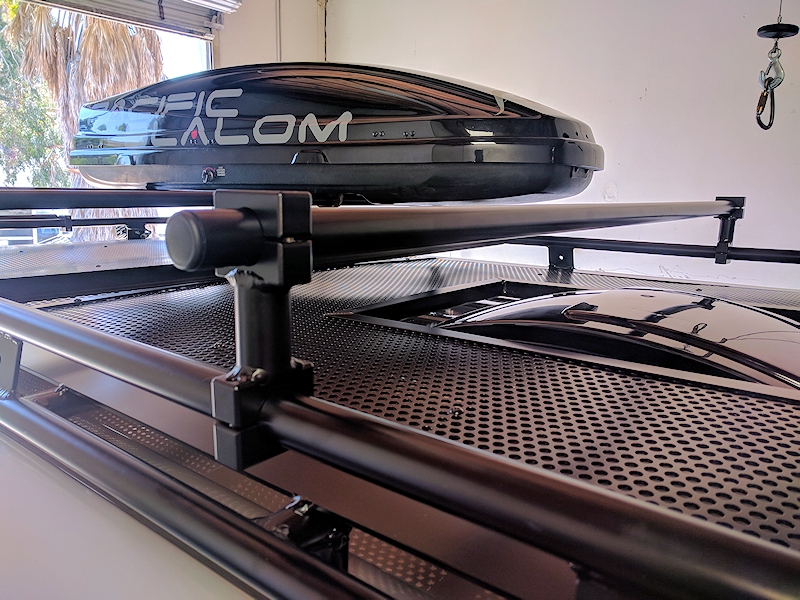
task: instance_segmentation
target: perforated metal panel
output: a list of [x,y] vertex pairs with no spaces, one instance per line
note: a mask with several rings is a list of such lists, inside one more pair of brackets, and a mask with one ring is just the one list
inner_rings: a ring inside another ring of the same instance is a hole
[[291,497],[223,466],[207,455],[138,421],[97,404],[82,405],[78,411],[68,396],[56,402],[49,396],[38,400],[42,405],[67,418],[73,423],[191,486],[247,518],[257,518],[279,511],[291,501]]
[[439,567],[390,545],[383,541],[358,529],[354,529],[350,536],[350,553],[359,558],[377,567],[382,571],[389,574],[418,589],[429,590],[447,576],[447,572]]
[[234,321],[232,305],[233,297],[232,288],[224,282],[216,285],[148,294],[136,294],[115,299],[73,304],[44,310],[87,325],[100,330],[146,343],[175,352],[199,361],[228,368],[234,364]]
[[[472,600],[494,600],[502,597],[467,581],[441,567],[386,542],[355,527],[349,535],[350,572],[371,583],[391,596],[397,598],[468,598]],[[359,561],[370,565],[377,573],[372,573],[361,565]],[[394,579],[395,584],[387,583],[388,578]]]
[[[294,295],[294,355],[315,362],[316,396],[430,432],[456,441],[578,479],[791,548],[800,549],[800,408],[774,399],[725,392],[540,356],[533,353],[331,317],[324,314],[441,287],[498,277],[531,281],[547,281],[546,270],[456,261],[431,260],[366,266],[316,274],[313,283],[299,287]],[[147,342],[226,368],[233,364],[232,293],[227,287],[212,287],[51,309],[56,314],[110,332]],[[739,300],[755,291],[705,285],[702,292]],[[614,287],[643,284],[641,280],[578,275]],[[775,299],[794,307],[791,291]],[[684,284],[665,282],[669,289],[690,289]]]
[[168,265],[172,264],[163,240],[137,240],[135,241],[111,241],[104,243],[84,243],[41,245],[9,246],[0,248],[0,279],[6,279],[63,274]]
[[18,390],[19,395],[24,396],[31,395],[54,389],[56,386],[39,377],[36,376],[21,368],[19,375]]

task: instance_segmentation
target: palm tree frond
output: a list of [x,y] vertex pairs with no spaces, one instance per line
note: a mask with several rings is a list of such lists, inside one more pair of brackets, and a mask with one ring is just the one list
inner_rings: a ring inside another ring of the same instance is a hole
[[30,33],[25,48],[21,71],[26,77],[33,79],[38,76],[46,83],[53,96],[57,96],[58,74],[58,67],[56,59],[55,25],[48,8],[41,6],[36,6],[32,12]]
[[5,0],[3,5],[6,15],[6,20],[7,24],[3,30],[3,34],[8,42],[18,47],[23,41],[28,39],[30,35],[30,30],[32,21],[31,17],[34,10],[35,6],[26,2],[13,2],[10,0]]
[[24,48],[21,72],[30,79],[43,81],[56,104],[58,121],[63,137],[64,151],[68,154],[72,146],[72,140],[78,128],[80,106],[86,102],[118,94],[160,81],[163,77],[163,61],[160,38],[154,30],[134,27],[97,17],[63,11],[53,12],[48,8],[17,0],[0,0],[10,20],[2,33],[9,42]]

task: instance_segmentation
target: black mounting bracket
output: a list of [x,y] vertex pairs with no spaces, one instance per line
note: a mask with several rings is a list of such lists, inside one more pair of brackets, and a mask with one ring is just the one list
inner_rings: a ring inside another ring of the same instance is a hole
[[304,192],[271,192],[252,190],[215,190],[213,211],[184,211],[173,216],[168,223],[166,240],[170,255],[177,267],[188,270],[214,267],[218,276],[227,278],[234,288],[236,366],[228,373],[212,381],[212,415],[217,421],[214,432],[216,459],[229,467],[243,469],[280,451],[265,439],[257,418],[261,406],[272,399],[298,394],[313,395],[313,368],[310,363],[291,358],[291,311],[290,290],[292,286],[309,282],[312,268],[311,245],[311,195]]
[[151,235],[151,231],[143,226],[139,227],[125,226],[125,235],[127,240],[131,240],[148,239]]
[[314,555],[339,570],[346,572],[348,564],[349,533],[352,527],[349,523],[340,517],[331,513],[300,496],[295,496],[292,502],[283,509],[272,515],[255,521],[262,527],[281,538]]
[[570,271],[574,270],[574,247],[570,245],[550,244],[547,246],[548,250],[549,268],[565,271]]
[[716,200],[728,202],[733,207],[729,213],[717,217],[720,221],[718,241],[715,250],[715,264],[725,264],[729,262],[729,248],[732,243],[736,221],[744,216],[745,197],[717,197]]
[[313,363],[291,357],[291,367],[289,371],[271,379],[265,378],[265,371],[258,369],[234,368],[230,373],[212,380],[212,414],[217,420],[214,425],[213,435],[215,460],[229,467],[240,471],[281,453],[285,450],[276,442],[272,442],[267,428],[256,420],[261,408],[265,403],[281,398],[289,397],[294,394],[313,395]]
[[278,373],[271,376],[263,369],[238,365],[224,376],[217,377],[212,380],[212,417],[232,427],[246,427],[256,422],[262,405],[271,397],[282,397],[287,394],[298,393],[305,395],[313,395],[313,363],[291,357],[290,368],[285,372]]

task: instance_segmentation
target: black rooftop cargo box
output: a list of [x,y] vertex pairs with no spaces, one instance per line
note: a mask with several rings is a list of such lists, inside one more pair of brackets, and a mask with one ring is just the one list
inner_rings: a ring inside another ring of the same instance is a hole
[[525,202],[571,196],[587,188],[593,172],[603,167],[603,153],[587,125],[541,105],[501,92],[469,84],[381,68],[321,63],[286,63],[226,68],[174,79],[83,106],[71,161],[92,184],[115,187],[300,189],[310,191],[319,203],[368,199],[376,203],[482,200],[537,194]]

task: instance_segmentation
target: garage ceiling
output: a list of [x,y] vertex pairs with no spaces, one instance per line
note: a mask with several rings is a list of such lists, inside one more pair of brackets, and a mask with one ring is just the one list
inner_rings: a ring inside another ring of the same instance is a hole
[[31,0],[32,3],[64,9],[124,22],[207,39],[213,38],[215,30],[221,27],[222,14],[235,11],[241,4],[241,0],[127,0],[123,3],[116,0]]

